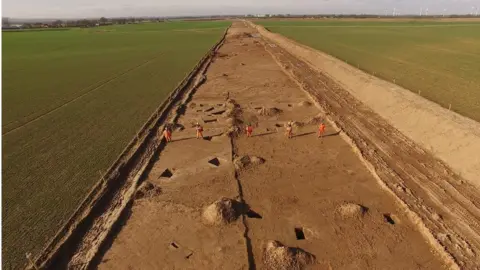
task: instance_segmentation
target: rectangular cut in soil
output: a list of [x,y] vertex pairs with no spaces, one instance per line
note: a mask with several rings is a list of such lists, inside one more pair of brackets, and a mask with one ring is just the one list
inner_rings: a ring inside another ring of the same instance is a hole
[[303,240],[307,239],[305,237],[304,231],[303,233],[303,228],[299,227],[294,229],[297,241],[298,240]]
[[209,159],[208,163],[216,167],[220,166],[220,160],[218,158],[214,158],[210,160]]
[[204,119],[204,121],[203,119],[204,123],[208,123],[217,122],[217,118],[212,118],[208,119]]
[[166,178],[170,178],[174,175],[173,174],[168,168],[166,169],[161,173],[160,177]]

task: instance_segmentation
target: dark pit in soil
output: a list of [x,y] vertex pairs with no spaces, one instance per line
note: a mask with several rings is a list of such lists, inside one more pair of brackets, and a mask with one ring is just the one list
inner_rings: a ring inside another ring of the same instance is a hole
[[390,224],[393,225],[395,224],[395,221],[391,215],[387,213],[387,214],[382,215],[384,216],[384,220]]
[[304,240],[305,238],[304,231],[303,233],[303,228],[299,227],[294,229],[297,241],[298,240]]
[[214,158],[210,160],[207,162],[217,167],[220,165],[220,162],[218,158]]
[[165,169],[167,170],[163,171],[161,175],[159,176],[161,177],[170,178],[174,175],[173,174],[169,169]]

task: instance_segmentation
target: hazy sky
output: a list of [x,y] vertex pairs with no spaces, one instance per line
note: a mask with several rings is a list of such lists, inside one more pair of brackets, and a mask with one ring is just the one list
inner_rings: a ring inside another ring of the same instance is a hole
[[472,7],[480,8],[480,0],[202,0],[91,0],[2,0],[3,16],[22,18],[49,18],[56,17],[65,18],[127,16],[170,16],[228,14],[240,14],[251,13],[255,14],[274,13],[308,14],[331,13],[363,13],[384,14],[387,10],[390,15],[395,7],[400,14],[410,13],[419,13],[421,8],[429,8],[429,14],[442,14],[446,8],[446,13],[472,13]]

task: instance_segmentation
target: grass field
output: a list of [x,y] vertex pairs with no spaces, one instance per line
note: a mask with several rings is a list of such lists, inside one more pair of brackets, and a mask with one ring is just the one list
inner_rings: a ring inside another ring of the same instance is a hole
[[406,88],[448,108],[451,103],[452,110],[480,122],[480,23],[476,22],[405,21],[394,22],[372,21],[287,21],[261,20],[256,22],[266,27],[271,31],[279,33],[311,47],[327,53],[371,73],[375,72],[376,76],[391,81]]
[[48,239],[52,237],[100,177],[99,172],[107,169],[148,118],[169,93],[219,39],[229,23],[225,22],[175,22],[137,25],[124,25],[87,29],[74,29],[67,31],[11,32],[3,33],[3,129],[2,133],[3,143],[3,269],[17,268],[25,263],[25,252],[38,252]]

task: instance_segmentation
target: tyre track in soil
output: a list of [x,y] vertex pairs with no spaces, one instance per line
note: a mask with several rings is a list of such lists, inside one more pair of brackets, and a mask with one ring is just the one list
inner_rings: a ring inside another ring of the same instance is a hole
[[359,154],[371,167],[372,172],[377,175],[386,188],[392,192],[411,213],[410,217],[430,243],[442,254],[444,259],[451,262],[452,268],[458,268],[455,264],[464,269],[480,269],[480,206],[478,190],[453,173],[447,166],[412,142],[408,138],[392,127],[383,119],[349,94],[325,74],[319,72],[280,47],[272,41],[265,38],[270,45],[266,47],[279,64],[327,113],[329,117],[352,141],[354,147],[358,148]]
[[[81,94],[72,98],[61,104],[29,120],[14,128],[4,132],[2,135],[7,135],[30,124],[31,123],[37,121],[46,116],[53,113],[58,110],[66,106],[99,89],[113,81],[152,62],[156,60],[160,56],[155,56],[157,57],[152,58],[126,70],[122,72],[109,77],[105,80],[93,83],[93,84],[79,91]],[[10,125],[15,123],[18,121],[8,123],[1,128],[6,129]],[[93,88],[83,93],[83,91],[92,87],[93,85]],[[29,115],[25,116],[28,117]]]

